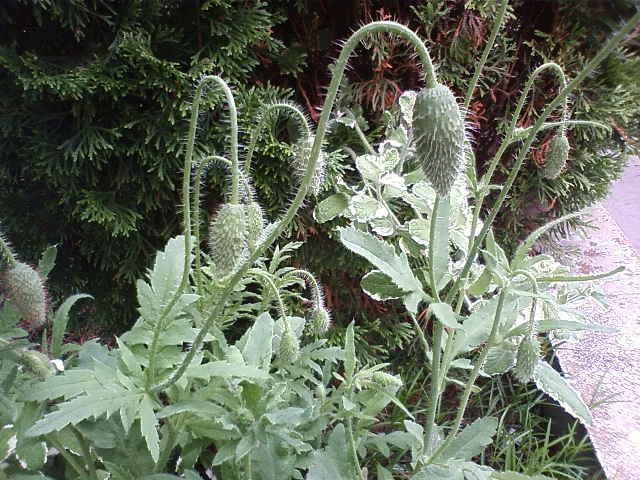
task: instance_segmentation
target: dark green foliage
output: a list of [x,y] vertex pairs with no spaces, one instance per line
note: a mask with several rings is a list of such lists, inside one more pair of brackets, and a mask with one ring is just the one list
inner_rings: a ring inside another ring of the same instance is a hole
[[[19,239],[22,256],[32,258],[48,244],[59,243],[65,269],[56,274],[69,287],[93,292],[101,305],[101,327],[118,330],[130,322],[133,309],[130,302],[131,282],[148,266],[150,256],[178,227],[176,186],[183,161],[183,145],[194,80],[206,72],[221,72],[237,87],[241,122],[246,129],[257,107],[265,101],[289,95],[286,91],[269,85],[268,79],[298,69],[302,57],[288,50],[270,31],[285,19],[277,2],[207,1],[182,1],[100,2],[56,0],[2,2],[0,13],[0,197],[8,235]],[[198,151],[224,153],[226,144],[220,116],[202,113]],[[206,204],[216,200],[227,173],[215,168],[204,191],[213,192]],[[280,164],[287,152],[272,152],[269,145],[261,144],[257,155]],[[206,104],[214,105],[213,95]]]

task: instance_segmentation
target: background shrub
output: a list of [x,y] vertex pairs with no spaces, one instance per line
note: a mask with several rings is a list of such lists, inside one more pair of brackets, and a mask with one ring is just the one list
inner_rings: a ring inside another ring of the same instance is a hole
[[[133,320],[132,281],[150,264],[150,255],[178,230],[176,185],[193,81],[204,72],[222,73],[237,88],[244,127],[252,120],[257,105],[276,97],[296,98],[314,119],[328,80],[326,66],[337,51],[335,40],[345,37],[356,24],[372,19],[395,18],[414,27],[430,44],[444,81],[463,94],[476,58],[487,37],[496,4],[493,0],[436,0],[417,2],[374,1],[354,2],[350,8],[340,1],[172,1],[102,2],[53,0],[32,2],[15,0],[0,5],[0,197],[8,235],[18,239],[22,257],[34,259],[46,244],[59,243],[64,267],[55,272],[59,281],[97,296],[100,330],[119,331]],[[619,175],[627,155],[634,152],[640,109],[640,61],[637,57],[638,45],[632,41],[618,49],[572,99],[575,117],[608,122],[614,135],[588,129],[571,131],[572,154],[566,172],[556,180],[543,179],[539,172],[550,137],[541,139],[502,214],[501,235],[512,243],[545,218],[585,206],[605,195],[610,182]],[[501,130],[487,127],[507,113],[531,68],[549,58],[558,61],[571,77],[633,9],[631,0],[591,0],[578,7],[568,1],[512,2],[509,19],[491,55],[470,109],[479,171],[495,151]],[[361,297],[357,260],[333,243],[308,215],[303,215],[292,234],[310,239],[302,254],[324,279],[329,300],[339,319],[360,318],[373,328],[361,330],[362,344],[377,345],[377,355],[404,345],[404,337],[384,334],[379,322],[395,321],[395,313]],[[381,125],[381,113],[403,89],[420,86],[410,49],[387,36],[376,36],[365,46],[370,52],[354,63],[341,103],[362,105],[370,133]],[[279,141],[287,136],[285,125],[260,144],[255,179],[262,202],[277,210],[289,193],[288,146]],[[220,120],[220,113],[206,113],[201,120],[200,150],[224,152],[225,137],[213,125]],[[214,168],[207,176],[207,210],[214,211],[225,173]],[[557,90],[553,77],[537,82],[536,105]],[[334,146],[350,140],[338,129]],[[511,156],[506,154],[499,174],[509,170]]]

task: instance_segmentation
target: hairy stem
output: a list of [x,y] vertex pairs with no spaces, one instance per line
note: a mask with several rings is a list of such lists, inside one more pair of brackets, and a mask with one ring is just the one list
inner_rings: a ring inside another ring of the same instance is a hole
[[480,76],[488,58],[504,20],[506,11],[508,4],[508,0],[503,0],[500,6],[495,20],[492,31],[483,51],[481,58],[476,67],[474,75],[465,95],[464,110],[466,112],[469,106]]
[[[372,33],[383,32],[395,33],[412,43],[417,50],[425,71],[425,80],[428,86],[432,87],[436,85],[435,71],[426,47],[417,35],[405,26],[394,22],[380,21],[365,25],[355,32],[346,42],[336,63],[322,110],[315,137],[304,176],[301,181],[296,194],[283,216],[275,225],[247,259],[237,270],[229,280],[221,295],[221,301],[217,303],[193,342],[192,346],[182,362],[170,377],[152,388],[152,393],[157,393],[170,387],[181,378],[199,350],[210,328],[222,312],[225,306],[225,301],[250,267],[269,246],[271,246],[293,219],[304,200],[314,175],[317,162],[327,129],[328,123],[347,64],[349,58],[361,40]],[[188,190],[188,181],[186,186]]]
[[622,272],[626,269],[623,265],[607,272],[603,272],[585,275],[560,275],[539,277],[537,280],[542,283],[557,283],[580,282],[584,282],[598,280],[606,278]]
[[291,276],[292,275],[302,278],[305,282],[310,287],[312,294],[312,301],[314,305],[314,308],[320,308],[324,307],[324,303],[320,286],[314,276],[309,272],[305,270],[300,269],[296,269],[291,272]]
[[506,295],[506,288],[499,293],[498,302],[490,334],[485,346],[480,354],[466,383],[461,402],[456,415],[453,426],[444,442],[438,448],[428,460],[427,464],[438,458],[438,456],[452,441],[459,431],[470,396],[481,369],[487,357],[489,350],[495,341],[497,334],[503,307]]
[[201,247],[201,219],[200,221],[201,205],[200,191],[203,180],[202,177],[206,163],[203,158],[197,165],[194,173],[193,188],[193,202],[192,206],[193,220],[193,225],[192,227],[194,239],[194,247],[195,267],[194,276],[198,294],[202,295],[204,291],[204,284],[202,270]]

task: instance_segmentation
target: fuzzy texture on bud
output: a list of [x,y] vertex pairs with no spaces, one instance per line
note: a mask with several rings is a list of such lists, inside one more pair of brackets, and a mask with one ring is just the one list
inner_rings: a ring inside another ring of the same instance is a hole
[[5,296],[11,300],[21,315],[23,320],[27,322],[32,328],[38,328],[44,325],[46,321],[47,299],[46,290],[42,279],[37,271],[25,263],[17,262],[12,268],[0,273],[0,290]]
[[241,261],[245,253],[247,246],[247,224],[244,205],[236,204],[225,204],[221,208],[215,218],[211,223],[209,233],[209,245],[211,258],[216,270],[221,276],[225,276],[233,272]]
[[10,269],[14,267],[16,263],[16,259],[14,254],[8,242],[0,232],[0,272]]
[[518,348],[516,361],[516,365],[513,370],[513,374],[520,382],[525,383],[529,382],[533,378],[534,372],[540,356],[540,345],[537,339],[527,335],[521,341]]
[[[311,152],[315,137],[311,136],[300,140],[293,148],[294,158],[293,156],[294,175],[300,182],[304,176],[310,158]],[[319,194],[325,180],[326,160],[326,153],[321,149],[318,157],[312,179],[308,190],[315,195]]]
[[329,312],[323,307],[322,306],[313,309],[310,313],[307,320],[307,324],[311,335],[319,337],[324,335],[329,329],[331,325],[331,320]]
[[391,388],[395,390],[399,389],[403,384],[402,380],[394,375],[381,371],[377,371],[372,374],[371,379],[372,383],[383,388]]
[[27,350],[22,353],[21,357],[22,363],[26,369],[30,371],[34,375],[42,380],[44,380],[51,375],[53,369],[48,357],[40,352],[32,350]]
[[296,361],[299,355],[300,350],[300,346],[299,341],[291,330],[292,329],[287,329],[283,332],[279,347],[278,355],[281,361],[286,364],[290,364]]
[[542,174],[544,178],[551,179],[557,178],[565,167],[569,158],[570,145],[568,139],[564,133],[557,133],[551,140],[549,149],[547,152],[544,165],[542,169]]
[[437,193],[444,196],[449,193],[464,163],[465,141],[465,131],[464,118],[453,93],[446,85],[439,84],[432,88],[423,88],[417,95],[413,112],[413,129],[416,151],[415,156],[416,160]]
[[264,215],[261,206],[255,201],[245,205],[245,210],[247,226],[247,243],[250,250],[254,250],[257,244],[265,225]]

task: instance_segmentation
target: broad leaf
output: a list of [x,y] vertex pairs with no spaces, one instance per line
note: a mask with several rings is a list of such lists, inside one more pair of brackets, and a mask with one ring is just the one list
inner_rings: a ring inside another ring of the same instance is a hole
[[486,417],[477,419],[471,424],[458,433],[451,443],[442,451],[434,461],[436,463],[441,463],[453,459],[469,460],[473,457],[479,455],[484,451],[485,447],[491,444],[498,426],[498,420],[492,417]]
[[325,223],[342,214],[348,208],[348,196],[342,193],[336,193],[326,198],[317,204],[314,211],[314,217],[317,222],[321,223]]
[[437,209],[432,215],[436,215],[435,224],[435,229],[434,244],[428,248],[433,249],[433,265],[430,266],[434,272],[436,283],[439,285],[445,274],[448,273],[449,255],[449,214],[450,206],[448,197],[440,198]]
[[345,373],[345,377],[348,382],[352,380],[355,372],[356,362],[355,344],[354,337],[354,324],[355,323],[351,322],[348,327],[346,331],[345,340],[345,358],[344,363]]
[[354,480],[356,468],[351,458],[350,449],[347,444],[345,428],[342,424],[337,424],[329,437],[327,446],[325,449],[315,452],[311,466],[306,476],[306,480]]
[[405,253],[397,255],[393,247],[385,242],[379,240],[368,233],[355,230],[351,228],[341,228],[339,231],[341,241],[346,248],[370,261],[373,265],[385,274],[400,288],[408,292],[416,291],[421,293],[422,289],[422,285],[414,275]]
[[437,302],[429,304],[429,309],[442,324],[450,328],[457,329],[461,327],[457,320],[456,315],[453,311],[451,306],[446,303]]
[[241,342],[243,346],[241,349],[243,356],[248,365],[256,367],[268,367],[270,365],[272,354],[272,342],[274,334],[274,322],[269,313],[265,312],[260,315],[256,320],[254,324],[244,336]]
[[378,270],[374,270],[364,276],[361,281],[361,286],[364,292],[376,301],[382,301],[399,298],[405,295],[407,292],[397,287],[387,275]]
[[158,425],[158,422],[154,412],[154,402],[148,394],[144,394],[140,403],[140,422],[141,432],[145,440],[150,453],[154,461],[157,462],[159,458],[159,437],[157,429]]
[[534,373],[534,379],[537,387],[558,402],[568,413],[577,418],[587,425],[591,425],[593,420],[590,411],[580,396],[564,378],[546,362],[539,360]]
[[78,300],[85,298],[93,298],[92,296],[85,294],[77,294],[68,297],[56,311],[54,315],[53,320],[51,343],[51,352],[54,357],[60,357],[62,353],[62,346],[64,333],[65,333],[69,318],[69,312]]

